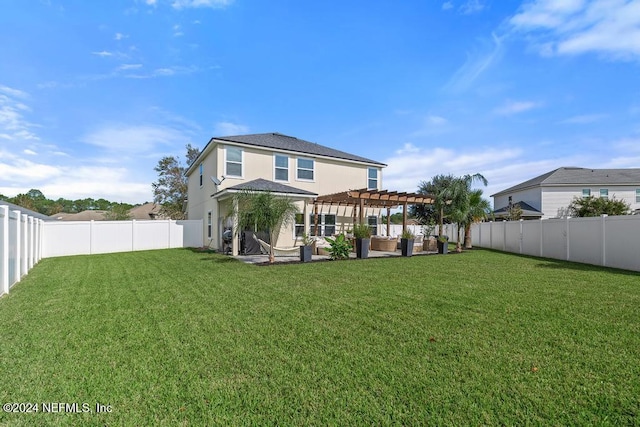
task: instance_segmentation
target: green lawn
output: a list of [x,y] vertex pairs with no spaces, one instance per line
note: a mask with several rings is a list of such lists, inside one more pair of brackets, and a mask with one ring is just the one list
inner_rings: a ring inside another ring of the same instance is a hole
[[269,266],[246,265],[227,257],[183,249],[45,259],[0,302],[0,402],[56,402],[111,406],[111,413],[44,413],[18,414],[0,412],[0,425],[389,425],[515,425],[640,425],[640,274],[479,250],[459,254]]

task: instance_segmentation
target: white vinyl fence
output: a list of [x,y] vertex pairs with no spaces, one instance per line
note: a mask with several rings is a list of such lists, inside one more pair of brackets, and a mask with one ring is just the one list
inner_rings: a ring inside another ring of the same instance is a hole
[[203,246],[203,220],[131,220],[129,221],[60,221],[44,223],[43,257],[51,257],[71,255],[95,254],[160,249]]
[[509,221],[480,223],[472,226],[472,241],[474,246],[489,248],[515,253],[564,260],[636,271],[640,271],[640,215],[626,216],[603,216],[599,217]]
[[0,295],[9,293],[11,287],[17,283],[41,258],[42,226],[44,221],[25,214],[18,210],[9,210],[8,206],[0,206]]

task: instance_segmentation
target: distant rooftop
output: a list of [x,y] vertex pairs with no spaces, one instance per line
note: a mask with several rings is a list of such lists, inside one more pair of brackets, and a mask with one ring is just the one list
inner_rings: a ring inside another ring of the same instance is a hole
[[625,185],[640,185],[640,168],[628,169],[595,169],[575,167],[561,167],[524,182],[492,195],[491,197],[497,196],[534,187],[543,186],[576,185],[598,185],[605,184],[610,185],[614,184]]

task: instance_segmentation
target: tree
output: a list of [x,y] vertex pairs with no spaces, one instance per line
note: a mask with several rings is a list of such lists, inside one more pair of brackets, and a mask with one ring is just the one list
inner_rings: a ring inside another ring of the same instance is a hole
[[452,221],[458,224],[458,230],[457,249],[461,249],[460,229],[464,229],[465,233],[465,246],[468,240],[469,248],[471,244],[470,227],[475,220],[473,214],[484,215],[484,210],[480,209],[483,212],[471,212],[476,210],[479,206],[472,206],[472,196],[474,204],[482,204],[482,191],[478,194],[472,187],[473,183],[478,181],[487,186],[487,179],[482,175],[477,173],[473,175],[466,175],[453,179],[450,185],[448,194],[450,203],[450,216]]
[[268,191],[260,191],[246,190],[234,195],[234,203],[238,208],[238,230],[251,229],[258,231],[268,231],[270,239],[270,245],[269,262],[272,263],[275,261],[273,248],[275,244],[277,236],[281,228],[291,224],[299,210],[295,204],[290,198],[277,196]]
[[112,203],[105,215],[106,220],[113,220],[111,221],[120,220],[127,220],[131,219],[130,213],[131,205],[126,204],[122,203]]
[[614,195],[611,199],[600,197],[589,196],[585,198],[575,197],[568,209],[571,216],[578,217],[592,217],[599,216],[604,214],[613,216],[618,215],[626,215],[630,213],[630,204],[626,203],[625,201],[616,199]]
[[521,207],[518,203],[515,204],[511,202],[510,201],[507,210],[507,220],[510,221],[516,221],[520,220],[523,214],[523,211]]
[[465,249],[472,249],[471,234],[471,225],[487,218],[488,214],[491,210],[490,202],[482,197],[483,193],[482,189],[475,189],[470,192],[469,197],[469,208],[467,217],[464,223],[465,231],[464,245]]
[[[159,175],[157,182],[152,183],[154,198],[154,202],[162,206],[162,213],[172,219],[184,219],[184,205],[187,199],[188,183],[185,173],[188,167],[182,164],[178,157],[171,156],[167,156],[162,158],[154,169]],[[191,164],[196,160],[200,151],[189,144],[186,146],[187,152],[187,161]]]
[[429,182],[425,181],[420,182],[419,186],[418,193],[426,195],[431,195],[434,199],[433,205],[428,205],[416,206],[412,209],[413,213],[423,224],[427,224],[431,218],[438,223],[438,233],[441,237],[444,233],[444,222],[450,222],[445,219],[451,215],[451,199],[454,182],[456,178],[452,175],[436,175]]

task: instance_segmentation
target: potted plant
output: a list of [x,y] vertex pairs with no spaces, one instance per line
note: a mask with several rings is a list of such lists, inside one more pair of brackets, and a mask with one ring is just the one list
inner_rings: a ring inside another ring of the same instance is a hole
[[353,228],[353,233],[356,243],[356,257],[361,259],[368,258],[368,255],[370,246],[371,228],[366,224],[355,224]]
[[330,245],[329,253],[331,259],[336,260],[345,259],[349,258],[349,254],[352,248],[351,244],[344,234],[340,234],[334,238],[327,237],[325,238]]
[[300,262],[309,262],[312,260],[313,246],[314,240],[306,233],[302,233],[302,244],[300,247]]
[[402,232],[401,237],[401,250],[402,256],[411,257],[413,253],[414,244],[415,240],[415,235],[411,231],[407,229]]
[[437,239],[437,243],[438,253],[441,254],[447,254],[448,252],[448,236],[444,235],[439,235]]

